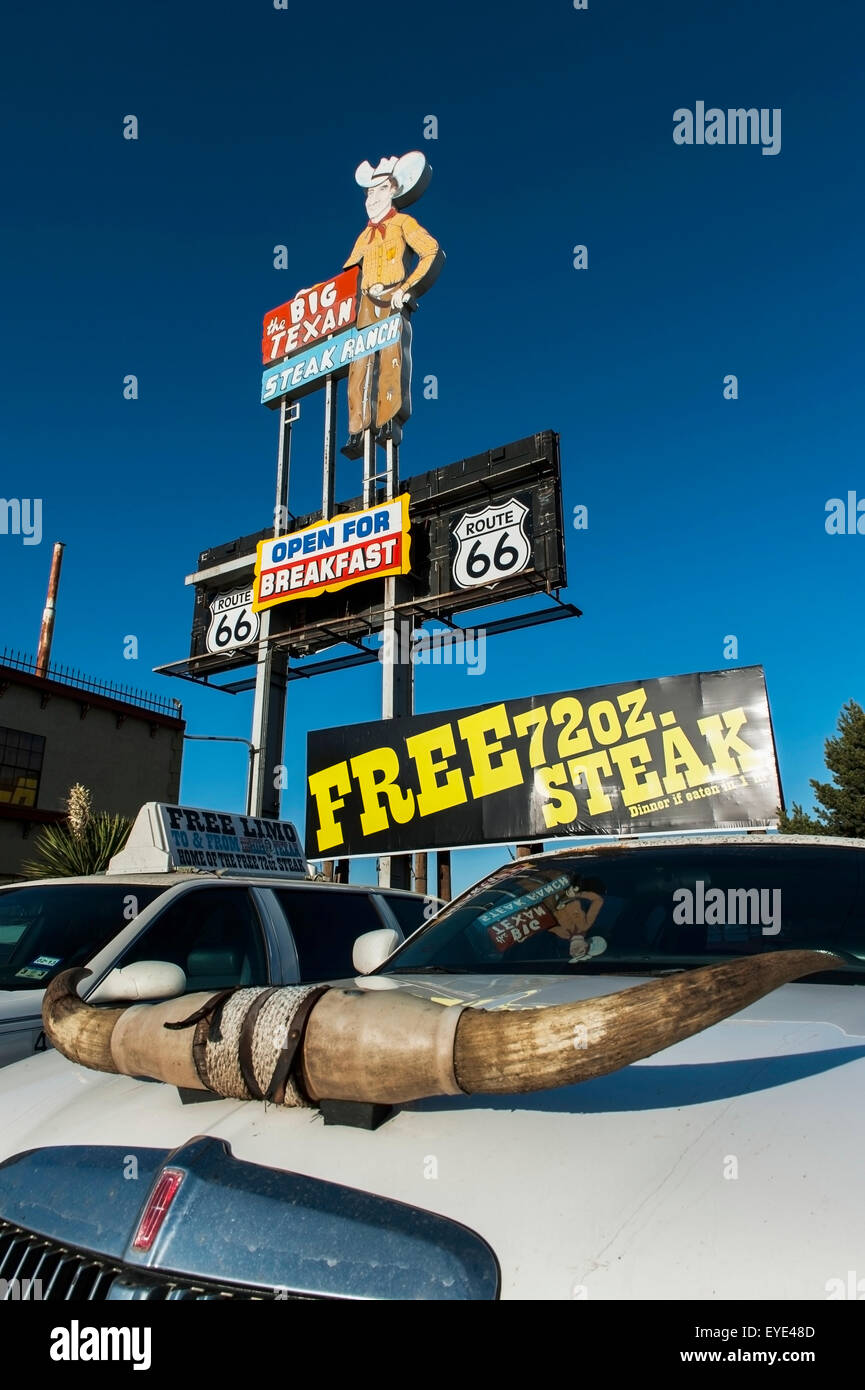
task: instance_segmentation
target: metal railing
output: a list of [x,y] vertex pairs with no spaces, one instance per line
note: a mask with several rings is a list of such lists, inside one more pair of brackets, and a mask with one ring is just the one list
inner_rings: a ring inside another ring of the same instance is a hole
[[[182,717],[182,704],[177,698],[154,695],[142,689],[113,682],[96,680],[69,666],[51,663],[44,674],[46,678],[82,691],[96,694],[127,704],[177,718]],[[28,654],[5,648],[0,653],[0,666],[34,675],[38,674],[36,658]]]

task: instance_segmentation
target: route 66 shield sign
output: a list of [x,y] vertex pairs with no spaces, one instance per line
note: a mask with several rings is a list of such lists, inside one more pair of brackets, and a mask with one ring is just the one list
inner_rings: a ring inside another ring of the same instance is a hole
[[455,586],[465,589],[499,582],[521,572],[529,566],[532,554],[530,534],[530,507],[517,496],[507,501],[491,504],[480,510],[464,513],[452,528],[454,551],[452,561],[452,579]]
[[257,638],[260,625],[259,615],[252,610],[252,588],[248,588],[216,596],[210,603],[211,617],[206,636],[207,651],[216,655],[235,648],[247,646]]

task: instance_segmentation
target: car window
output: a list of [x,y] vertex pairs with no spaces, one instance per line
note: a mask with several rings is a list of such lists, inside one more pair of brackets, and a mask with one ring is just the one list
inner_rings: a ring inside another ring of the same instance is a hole
[[303,982],[343,978],[355,974],[352,962],[352,948],[357,937],[365,932],[381,928],[383,924],[369,895],[360,892],[292,890],[275,890],[294,936],[299,960],[300,978]]
[[124,966],[143,960],[167,961],[179,965],[186,974],[188,991],[228,988],[237,985],[265,985],[269,983],[264,938],[249,890],[239,887],[194,888],[176,898],[119,960],[118,964]]
[[109,883],[29,884],[0,890],[0,989],[43,989],[60,970],[81,966],[133,920],[134,916],[165,891],[164,887],[116,882]]
[[393,894],[383,894],[384,899],[396,918],[405,936],[408,937],[429,919],[437,909],[437,904],[431,899]]
[[797,948],[836,950],[844,955],[846,973],[865,972],[865,903],[862,896],[863,852],[832,847],[728,846],[708,845],[701,847],[620,848],[503,867],[445,910],[417,938],[400,949],[384,969],[428,968],[504,972],[569,973],[573,967],[592,973],[630,967],[685,968],[732,956]]

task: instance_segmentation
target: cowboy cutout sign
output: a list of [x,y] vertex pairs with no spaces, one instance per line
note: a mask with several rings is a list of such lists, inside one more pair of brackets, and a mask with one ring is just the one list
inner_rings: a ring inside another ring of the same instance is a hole
[[363,431],[374,428],[377,442],[383,445],[390,439],[399,444],[403,423],[410,417],[411,329],[408,317],[419,298],[435,280],[445,259],[436,240],[412,217],[400,210],[418,199],[428,186],[432,171],[423,153],[414,151],[399,157],[382,158],[374,169],[367,160],[356,169],[355,180],[366,192],[365,204],[368,220],[344,266],[361,266],[361,300],[356,321],[359,329],[399,312],[404,316],[401,338],[372,355],[351,364],[348,377],[349,439],[342,452],[351,459],[363,456]]

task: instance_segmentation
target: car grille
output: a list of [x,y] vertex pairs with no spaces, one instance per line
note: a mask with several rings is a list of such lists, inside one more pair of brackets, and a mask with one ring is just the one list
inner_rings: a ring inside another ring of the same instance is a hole
[[104,1301],[117,1278],[125,1279],[144,1289],[148,1300],[221,1300],[242,1299],[265,1300],[282,1299],[306,1301],[310,1296],[279,1290],[266,1290],[206,1283],[123,1265],[106,1258],[62,1245],[45,1237],[0,1220],[0,1301],[27,1299],[45,1301]]

